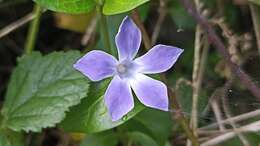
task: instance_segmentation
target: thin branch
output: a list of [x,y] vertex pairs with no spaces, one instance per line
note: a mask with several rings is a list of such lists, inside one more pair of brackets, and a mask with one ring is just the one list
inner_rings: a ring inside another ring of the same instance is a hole
[[223,123],[221,123],[222,119],[223,119],[221,111],[217,101],[217,99],[213,99],[211,103],[212,108],[216,118],[218,126],[219,126],[220,131],[224,131],[226,129]]
[[12,23],[5,27],[0,30],[0,39],[5,36],[12,32],[13,31],[24,25],[29,22],[35,17],[33,13],[31,13],[27,14],[27,15]]
[[180,0],[180,1],[186,9],[190,15],[192,15],[194,18],[201,26],[207,34],[208,36],[209,41],[214,45],[217,50],[222,56],[225,60],[233,72],[249,90],[259,101],[260,99],[260,90],[246,73],[236,64],[231,61],[231,57],[228,52],[224,44],[221,40],[217,35],[214,30],[210,25],[207,20],[202,17],[197,11],[194,7],[192,3],[188,0]]
[[29,29],[28,34],[26,40],[25,46],[25,50],[27,54],[31,53],[34,48],[35,48],[35,44],[36,42],[39,29],[41,16],[42,12],[42,8],[37,4],[35,4],[34,7],[33,13],[35,16],[35,17],[31,23]]
[[94,15],[88,27],[87,27],[83,37],[82,36],[81,44],[85,46],[87,45],[92,36],[92,35],[95,31],[96,26],[98,18],[97,19],[96,15]]
[[[223,108],[224,110],[224,112],[227,118],[230,118],[231,116],[232,115],[228,105],[228,100],[227,96],[228,98],[227,94],[226,94],[231,86],[232,82],[232,78],[231,80],[227,81],[224,86],[223,91],[223,95],[221,96]],[[250,144],[244,135],[237,130],[237,126],[235,122],[233,120],[229,120],[229,124],[231,125],[234,130],[234,131],[244,146],[250,146]]]
[[[219,122],[222,124],[228,124],[230,120],[235,121],[233,122],[238,122],[250,119],[250,118],[254,118],[255,117],[260,116],[260,109],[258,110],[257,110],[243,114],[229,118]],[[199,128],[199,130],[211,129],[217,127],[218,125],[218,123],[214,123],[209,125],[208,125],[204,127]]]
[[[234,137],[235,135],[236,137],[236,133],[235,131],[231,131],[231,132],[226,133],[211,139],[201,144],[201,146],[212,146],[218,144],[219,144]],[[246,133],[251,132],[256,132],[260,131],[260,121],[259,121],[252,123],[242,127],[238,128],[237,127],[237,132],[242,132]]]
[[138,13],[137,9],[134,9],[132,12],[131,16],[133,20],[139,27],[142,33],[143,40],[145,48],[149,50],[151,47],[151,41],[147,32],[144,26]]
[[160,0],[160,7],[158,8],[159,16],[155,25],[151,40],[152,47],[154,45],[155,45],[157,38],[158,38],[161,27],[162,24],[164,20],[167,13],[167,6],[166,8],[167,2],[169,0]]
[[256,35],[256,39],[259,53],[260,56],[260,6],[249,2],[249,4],[251,12],[253,22],[255,34]]
[[[200,47],[201,49],[199,49],[195,47],[195,51],[196,53],[194,55],[194,66],[197,62],[198,63],[198,67],[194,67],[194,74],[192,75],[193,81],[192,80],[193,87],[192,100],[193,98],[192,111],[192,116],[191,125],[194,131],[196,131],[198,124],[198,100],[202,84],[202,81],[204,76],[206,63],[207,61],[209,48],[209,44],[207,41],[207,37],[206,39],[205,34],[201,39],[201,40],[196,43],[195,42],[195,46]],[[199,29],[197,30],[200,35],[202,35],[202,30],[199,28],[201,27],[196,27]],[[202,52],[201,54],[200,51],[202,48]]]

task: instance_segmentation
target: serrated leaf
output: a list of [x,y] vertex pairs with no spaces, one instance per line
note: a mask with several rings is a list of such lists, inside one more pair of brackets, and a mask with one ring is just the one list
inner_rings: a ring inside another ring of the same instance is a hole
[[78,132],[93,133],[102,131],[113,128],[127,121],[144,109],[144,107],[139,101],[135,102],[135,106],[133,110],[131,111],[124,117],[118,121],[114,122],[112,122],[111,118],[108,112],[104,102],[103,95],[105,91],[110,80],[110,78],[102,83],[92,84],[90,91],[91,91],[87,98],[82,100],[82,102],[78,105],[72,108],[70,112],[69,112],[64,120],[61,124],[61,127],[66,131],[74,132]]
[[87,135],[86,139],[84,139],[80,145],[81,146],[116,146],[118,144],[119,138],[117,134],[115,132],[111,131],[105,131],[105,132],[93,134]]
[[47,9],[58,12],[61,12],[75,14],[85,13],[89,12],[95,8],[95,1],[93,0],[32,0],[34,1],[43,7],[45,7]]
[[70,106],[78,104],[82,98],[86,97],[88,89],[88,82],[87,78],[80,74],[80,73],[73,69],[72,64],[82,55],[77,51],[66,52],[56,52],[43,57],[40,53],[33,53],[29,55],[26,55],[19,59],[19,63],[13,72],[8,88],[4,105],[2,112],[4,116],[4,125],[15,131],[19,131],[21,130],[38,132],[43,128],[55,126],[55,124],[60,122],[65,116],[65,111],[68,111]]
[[129,11],[139,6],[140,5],[145,4],[143,3],[150,1],[148,0],[106,0],[104,4],[103,11],[104,14],[107,15],[112,15],[121,13]]

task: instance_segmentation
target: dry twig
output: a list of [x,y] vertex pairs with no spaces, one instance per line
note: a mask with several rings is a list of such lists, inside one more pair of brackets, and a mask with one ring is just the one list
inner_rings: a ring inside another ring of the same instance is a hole
[[0,39],[5,36],[12,32],[13,31],[24,25],[29,22],[33,19],[34,19],[35,15],[34,17],[33,13],[31,13],[27,14],[27,15],[12,23],[5,27],[0,30]]

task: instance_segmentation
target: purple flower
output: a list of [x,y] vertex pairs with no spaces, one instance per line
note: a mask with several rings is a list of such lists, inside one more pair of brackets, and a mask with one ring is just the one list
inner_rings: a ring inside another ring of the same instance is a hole
[[141,43],[141,33],[139,29],[129,17],[125,17],[121,24],[118,32],[115,38],[115,40],[119,56],[119,61],[109,54],[102,51],[95,50],[91,51],[81,58],[74,64],[74,68],[78,70],[93,81],[98,81],[112,76],[113,78],[106,91],[104,97],[105,102],[113,122],[120,119],[134,108],[134,102],[131,87],[140,102],[147,106],[165,111],[168,111],[168,100],[167,89],[164,83],[146,76],[145,74],[152,74],[164,72],[171,68],[179,57],[183,50],[175,47],[163,45],[156,45],[144,55],[135,59],[134,58],[137,53]]

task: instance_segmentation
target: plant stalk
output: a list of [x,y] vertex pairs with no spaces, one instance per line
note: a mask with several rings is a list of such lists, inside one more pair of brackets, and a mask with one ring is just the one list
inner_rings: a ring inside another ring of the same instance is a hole
[[134,9],[131,14],[131,16],[133,20],[137,25],[140,29],[142,34],[144,45],[147,50],[151,49],[151,41],[147,32],[142,22],[139,14],[137,10],[138,9]]
[[102,5],[98,5],[100,6],[97,6],[97,10],[100,20],[100,27],[103,38],[103,40],[104,44],[107,49],[108,52],[112,53],[111,45],[110,43],[109,34],[107,20],[106,16],[102,13]]
[[26,54],[30,54],[34,48],[35,46],[38,33],[39,29],[41,16],[42,10],[40,6],[36,4],[35,3],[33,13],[35,17],[34,18],[30,25],[26,41],[25,46],[25,52]]

